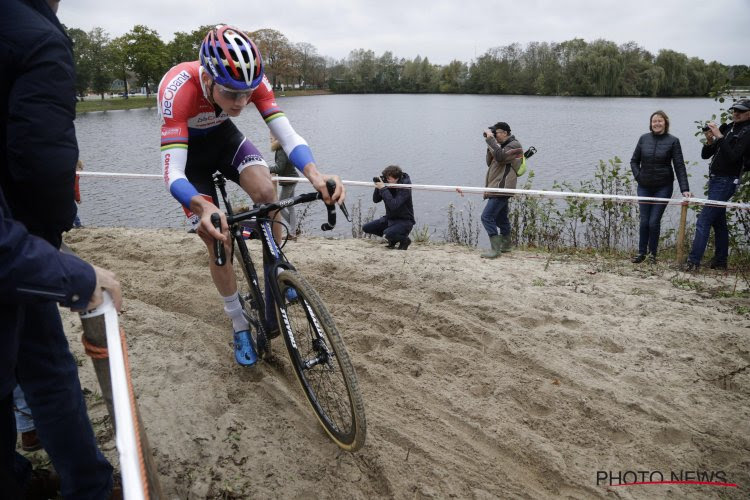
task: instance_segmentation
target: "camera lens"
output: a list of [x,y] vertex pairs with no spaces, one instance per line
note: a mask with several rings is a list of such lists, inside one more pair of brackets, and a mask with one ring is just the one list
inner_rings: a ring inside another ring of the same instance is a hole
[[705,132],[710,130],[710,127],[706,125],[702,127],[702,131]]

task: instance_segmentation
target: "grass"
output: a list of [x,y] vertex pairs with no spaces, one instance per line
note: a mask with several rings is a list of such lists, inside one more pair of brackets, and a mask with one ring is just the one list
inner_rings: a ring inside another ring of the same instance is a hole
[[[121,97],[107,98],[103,100],[99,98],[88,98],[91,100],[79,101],[76,105],[76,112],[81,113],[99,111],[121,110],[147,108],[151,108],[156,107],[156,98],[154,93],[151,97],[137,96],[132,96],[127,99]],[[284,91],[275,91],[276,97],[289,97],[315,95],[327,95],[332,93],[326,90],[288,90]]]
[[294,90],[291,89],[282,91],[280,90],[275,90],[274,93],[276,97],[291,97],[300,96],[323,95],[332,95],[333,92],[323,89]]
[[156,100],[155,96],[148,97],[134,96],[127,99],[119,97],[83,101],[79,101],[76,105],[76,112],[79,113],[99,111],[122,110],[130,109],[149,108],[156,106]]

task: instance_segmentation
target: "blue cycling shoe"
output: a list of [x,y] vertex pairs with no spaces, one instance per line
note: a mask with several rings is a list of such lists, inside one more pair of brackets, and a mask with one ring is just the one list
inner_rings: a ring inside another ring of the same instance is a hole
[[251,366],[257,362],[258,357],[249,331],[247,329],[239,332],[234,332],[234,344],[235,358],[238,364],[245,366]]

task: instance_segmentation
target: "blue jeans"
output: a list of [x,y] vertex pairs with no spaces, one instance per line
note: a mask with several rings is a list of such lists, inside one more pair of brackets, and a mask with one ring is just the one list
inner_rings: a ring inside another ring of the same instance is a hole
[[[25,306],[17,356],[16,378],[32,411],[38,436],[41,441],[61,479],[61,492],[64,498],[93,499],[107,498],[112,488],[112,467],[99,450],[88,416],[78,377],[77,366],[68,346],[56,303],[45,302]],[[7,459],[13,454],[17,438],[15,424],[9,404],[13,400],[9,397],[2,402],[7,415],[0,415],[0,455],[2,466],[8,467]],[[26,459],[15,452],[15,483],[22,484],[27,480],[26,471],[31,470]],[[0,476],[6,475],[1,470]]]
[[[695,265],[700,264],[708,242],[711,226],[714,230],[715,240],[715,254],[714,261],[718,263],[726,263],[728,258],[729,236],[726,217],[726,208],[720,207],[704,206],[698,216],[696,224],[696,232],[688,260]],[[709,177],[708,188],[708,200],[728,201],[737,189],[737,177],[721,177]]]
[[24,432],[33,431],[35,428],[30,408],[26,402],[25,397],[21,388],[18,384],[13,392],[13,403],[15,407],[14,414],[15,412],[16,430],[18,432]]
[[380,218],[367,223],[362,226],[362,231],[368,234],[374,234],[378,236],[384,236],[390,242],[399,242],[407,238],[414,225],[410,220],[398,219],[388,219],[386,215]]
[[[639,254],[643,254],[650,253],[656,256],[660,234],[660,222],[667,205],[665,203],[645,202],[639,202],[640,219],[639,234]],[[659,187],[637,187],[637,193],[639,197],[671,198],[673,190],[673,184]]]
[[489,237],[497,236],[499,227],[501,234],[506,236],[510,234],[511,230],[510,222],[508,217],[509,207],[509,197],[491,197],[487,199],[487,204],[484,209],[481,216],[481,221]]

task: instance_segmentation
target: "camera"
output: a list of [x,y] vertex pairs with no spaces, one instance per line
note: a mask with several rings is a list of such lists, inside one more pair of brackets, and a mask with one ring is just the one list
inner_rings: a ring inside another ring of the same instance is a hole
[[373,182],[376,183],[380,182],[385,183],[387,183],[387,181],[384,176],[380,175],[382,176],[377,176],[373,177]]
[[702,127],[702,131],[705,132],[709,131],[710,129],[711,128],[707,125],[705,125]]
[[527,159],[528,159],[534,155],[537,151],[535,147],[533,146],[532,146],[522,154]]

